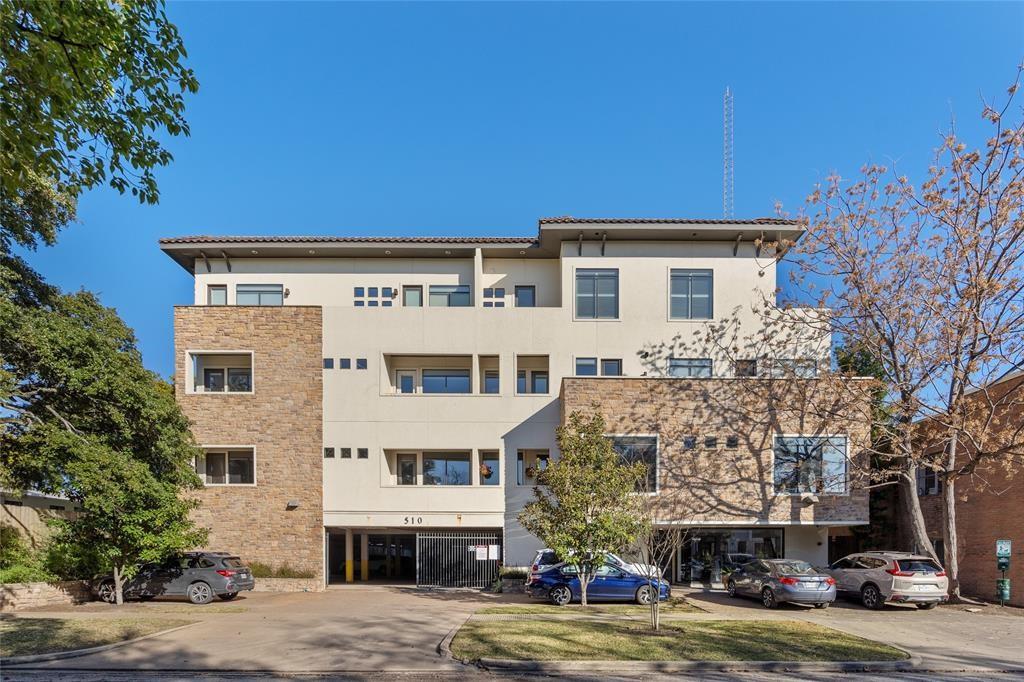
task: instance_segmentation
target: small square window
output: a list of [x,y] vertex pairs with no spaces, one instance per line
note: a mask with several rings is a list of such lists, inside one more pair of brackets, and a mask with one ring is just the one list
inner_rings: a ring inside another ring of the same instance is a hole
[[484,301],[483,303],[483,307],[493,307],[493,303],[490,301]]
[[576,358],[575,367],[575,374],[578,376],[596,376],[598,372],[597,358],[581,358]]
[[367,370],[367,358],[356,358],[356,370]]
[[495,288],[494,291],[494,297],[497,298],[504,298],[505,296],[505,289],[503,288]]
[[372,299],[368,301],[368,306],[371,307],[378,307],[378,301],[374,299]]
[[368,448],[357,448],[357,455],[359,459],[368,459]]
[[494,307],[499,308],[505,307],[505,302],[503,301],[497,301],[494,303]]
[[706,436],[704,439],[704,447],[709,449],[718,448],[718,440],[716,436]]
[[494,294],[494,289],[492,288],[484,288],[483,293],[484,298],[493,298]]
[[354,296],[357,297],[362,297],[365,295],[365,291],[363,287],[355,287],[354,290]]
[[622,361],[619,359],[601,359],[601,374],[604,376],[622,376]]
[[689,450],[696,449],[697,445],[697,436],[685,436],[683,439],[683,445],[684,449]]
[[382,308],[383,307],[392,307],[392,301],[388,299],[385,299],[381,301]]
[[381,290],[381,296],[385,298],[392,298],[393,294],[393,287],[383,287]]
[[738,436],[734,435],[726,436],[726,449],[737,449],[739,446],[739,440]]
[[340,448],[340,458],[351,458],[352,454],[351,453],[351,448]]
[[355,307],[364,307],[365,305],[364,301],[360,300],[356,300],[354,303]]
[[324,458],[335,458],[335,449],[332,447],[324,447]]
[[323,358],[323,369],[334,369],[334,358]]
[[368,294],[366,294],[370,297],[377,297],[378,295],[378,288],[376,287],[369,287],[368,290]]
[[346,370],[351,369],[351,359],[347,358],[339,358],[339,368]]

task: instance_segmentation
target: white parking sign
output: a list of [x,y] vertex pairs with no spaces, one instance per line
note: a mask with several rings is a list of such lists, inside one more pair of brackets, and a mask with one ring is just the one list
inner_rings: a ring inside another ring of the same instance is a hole
[[1011,541],[1001,539],[996,541],[996,554],[997,558],[1002,558],[1004,557],[1009,558],[1011,555]]

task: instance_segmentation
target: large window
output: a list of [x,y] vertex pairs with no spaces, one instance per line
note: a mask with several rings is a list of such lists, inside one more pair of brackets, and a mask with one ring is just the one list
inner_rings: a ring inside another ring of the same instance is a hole
[[472,480],[470,468],[470,455],[466,453],[423,453],[423,485],[470,485]]
[[470,369],[423,369],[422,374],[422,392],[428,394],[443,393],[470,393]]
[[645,492],[658,492],[658,457],[657,438],[653,436],[616,436],[611,438],[613,448],[624,462],[630,464],[637,462],[642,462],[646,469],[647,475],[645,480],[638,483],[638,490]]
[[431,285],[429,288],[429,305],[439,307],[466,307],[470,306],[470,289],[469,285]]
[[533,285],[519,285],[514,288],[515,298],[515,303],[516,307],[536,307],[536,287]]
[[674,377],[689,377],[708,378],[712,376],[712,360],[704,358],[679,358],[669,357],[668,372],[669,376]]
[[192,379],[191,392],[200,393],[251,393],[253,389],[252,355],[248,353],[204,353],[190,353]]
[[618,269],[578,269],[576,273],[576,319],[617,319],[619,315],[618,298]]
[[196,458],[196,470],[200,477],[206,485],[252,485],[255,481],[254,453],[250,450],[231,450],[227,451],[208,451]]
[[785,437],[775,438],[774,455],[774,478],[776,489],[780,492],[789,494],[810,493],[844,494],[847,490],[847,459],[846,455],[847,441],[845,437],[807,437],[803,436]]
[[283,285],[277,284],[238,284],[236,287],[236,305],[277,306],[283,305]]
[[713,314],[713,279],[712,270],[672,269],[670,275],[670,319],[711,319]]

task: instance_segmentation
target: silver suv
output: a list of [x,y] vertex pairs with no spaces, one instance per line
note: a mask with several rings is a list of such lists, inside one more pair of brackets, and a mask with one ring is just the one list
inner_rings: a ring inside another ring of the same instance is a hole
[[838,592],[846,596],[857,596],[867,609],[881,609],[886,602],[916,604],[919,609],[930,609],[948,600],[948,580],[945,572],[931,557],[902,552],[882,551],[872,551],[849,555],[832,564],[825,572],[835,579]]

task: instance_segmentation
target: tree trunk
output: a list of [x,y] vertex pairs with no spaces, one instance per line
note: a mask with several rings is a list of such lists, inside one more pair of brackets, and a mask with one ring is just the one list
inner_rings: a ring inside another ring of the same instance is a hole
[[933,545],[928,536],[926,526],[921,508],[917,487],[917,465],[912,463],[908,468],[905,476],[901,477],[901,484],[903,489],[901,497],[905,507],[905,516],[910,526],[911,538],[916,546],[916,551],[933,557],[938,561]]
[[115,601],[116,605],[123,605],[123,572],[121,566],[115,563],[113,569],[114,573],[115,593]]
[[949,449],[945,464],[945,475],[943,481],[944,521],[943,531],[945,560],[943,564],[948,577],[949,585],[949,593],[952,600],[959,600],[960,596],[958,554],[958,543],[955,486],[955,478],[952,474],[955,470],[957,446],[957,437],[950,440]]
[[586,608],[588,604],[587,601],[587,593],[590,581],[590,575],[582,571],[579,573],[580,579],[581,603],[581,608]]

